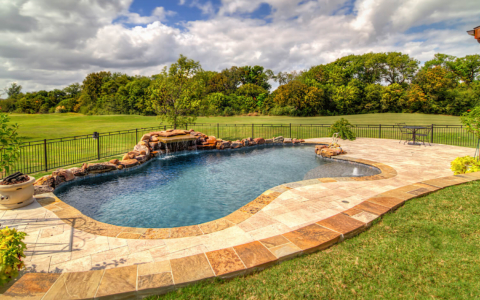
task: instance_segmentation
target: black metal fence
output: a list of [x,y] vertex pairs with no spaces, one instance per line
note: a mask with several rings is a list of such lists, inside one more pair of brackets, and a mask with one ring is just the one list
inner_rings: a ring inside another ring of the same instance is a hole
[[[166,129],[172,126],[162,126],[101,133],[95,136],[93,134],[21,143],[20,148],[21,153],[19,161],[13,167],[10,173],[19,172],[30,174],[95,160],[103,159],[131,151],[143,134],[153,131]],[[275,136],[280,136],[303,139],[326,137],[330,136],[329,132],[330,124],[190,124],[181,129],[192,129],[227,140],[237,140],[249,137],[256,137],[271,138]],[[429,140],[433,143],[469,147],[476,147],[477,141],[474,135],[467,132],[462,125],[432,125],[422,125],[431,129]],[[401,139],[400,127],[396,125],[380,125],[356,125],[353,129],[357,137],[388,139]]]

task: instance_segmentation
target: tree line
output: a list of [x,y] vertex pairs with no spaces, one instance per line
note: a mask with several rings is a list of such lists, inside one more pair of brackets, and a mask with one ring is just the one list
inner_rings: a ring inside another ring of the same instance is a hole
[[[480,54],[457,57],[438,53],[421,67],[418,60],[399,52],[346,55],[328,64],[321,64],[299,72],[281,72],[276,74],[261,66],[234,66],[219,72],[203,70],[200,63],[181,55],[177,62],[153,76],[132,76],[104,71],[88,74],[81,84],[75,83],[61,89],[23,93],[21,86],[15,83],[5,89],[4,99],[0,101],[0,111],[22,113],[50,113],[77,112],[87,114],[131,114],[164,116],[175,122],[190,121],[199,115],[222,115],[227,116],[252,113],[295,116],[338,115],[389,112],[418,112],[434,114],[460,115],[480,104]],[[275,91],[271,91],[271,82],[276,82],[280,85]]]

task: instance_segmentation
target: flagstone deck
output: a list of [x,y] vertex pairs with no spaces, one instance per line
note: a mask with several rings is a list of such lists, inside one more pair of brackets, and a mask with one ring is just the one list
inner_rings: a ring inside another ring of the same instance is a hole
[[[336,178],[301,181],[272,188],[267,194],[276,193],[275,197],[263,203],[255,201],[234,213],[234,217],[205,226],[197,226],[196,234],[180,234],[191,230],[168,230],[168,236],[162,231],[162,238],[155,238],[155,230],[130,228],[130,237],[127,231],[114,235],[110,231],[92,230],[96,223],[90,223],[78,215],[62,215],[62,210],[72,210],[68,205],[57,201],[54,207],[43,207],[37,202],[22,209],[0,212],[0,223],[4,226],[15,227],[28,233],[26,240],[28,246],[26,264],[29,272],[43,272],[43,274],[26,274],[3,295],[3,299],[50,299],[109,298],[118,295],[135,298],[143,295],[164,293],[187,284],[216,276],[229,277],[244,274],[299,255],[323,249],[363,231],[376,219],[382,215],[401,206],[405,201],[434,191],[444,187],[480,179],[480,173],[452,176],[450,161],[459,156],[473,155],[474,149],[443,145],[423,146],[400,145],[398,141],[360,138],[355,141],[340,141],[349,154],[338,158],[376,165],[382,170],[382,174],[365,178]],[[331,139],[313,139],[308,142],[327,142]],[[76,218],[83,222],[79,227]]]

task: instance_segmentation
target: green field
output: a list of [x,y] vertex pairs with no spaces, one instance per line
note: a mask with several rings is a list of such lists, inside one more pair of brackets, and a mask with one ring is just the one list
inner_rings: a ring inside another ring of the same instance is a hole
[[184,288],[161,297],[150,297],[149,300],[160,299],[476,299],[480,298],[480,257],[478,253],[480,241],[480,231],[478,225],[480,221],[480,181],[451,187],[417,199],[412,199],[395,212],[389,214],[367,231],[358,236],[323,251],[290,260],[255,274],[226,281],[218,280],[213,283],[206,282]]
[[[65,114],[34,114],[30,115],[22,114],[11,114],[12,121],[20,125],[20,134],[25,141],[46,139],[87,134],[95,132],[104,132],[145,127],[151,127],[160,125],[161,121],[158,117],[151,117],[128,115],[88,116],[71,113]],[[196,123],[244,124],[322,124],[330,124],[342,117],[346,118],[353,124],[373,124],[392,125],[396,123],[404,122],[413,125],[439,124],[440,125],[460,125],[459,117],[451,116],[419,114],[405,114],[386,113],[382,114],[375,114],[340,116],[318,117],[289,117],[257,116],[211,117],[199,117]]]

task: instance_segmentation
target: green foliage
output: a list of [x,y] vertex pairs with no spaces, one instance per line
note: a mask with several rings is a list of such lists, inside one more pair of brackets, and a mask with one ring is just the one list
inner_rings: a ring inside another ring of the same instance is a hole
[[480,161],[470,156],[467,156],[463,157],[458,157],[454,160],[451,163],[451,169],[454,173],[456,175],[460,174],[471,173],[480,171]]
[[338,133],[340,138],[344,139],[344,140],[348,139],[349,140],[355,140],[356,138],[355,134],[352,130],[353,125],[348,122],[349,121],[343,118],[342,118],[333,124],[332,124],[330,128],[330,136],[333,136],[333,134]]
[[7,283],[11,280],[18,276],[19,270],[25,268],[24,263],[21,259],[26,257],[23,252],[27,248],[23,240],[27,234],[23,232],[20,232],[15,229],[10,229],[7,227],[0,230],[0,287]]
[[18,124],[9,125],[9,119],[8,115],[4,114],[0,114],[0,175],[3,171],[7,173],[10,171],[10,167],[17,161],[20,155],[20,151],[19,144],[20,140],[18,136]]
[[[183,56],[167,70],[152,76],[130,76],[126,74],[104,71],[88,74],[81,85],[77,83],[61,89],[21,93],[21,85],[13,84],[5,90],[9,98],[0,101],[0,111],[23,113],[54,113],[59,105],[69,112],[78,112],[90,115],[115,114],[158,115],[167,120],[159,106],[152,107],[152,90],[158,89],[159,82],[170,81],[170,86],[183,85],[177,78],[188,78],[189,89],[195,86],[195,99],[200,101],[191,118],[204,115],[237,114],[260,112],[267,115],[307,116],[359,114],[375,112],[402,112],[459,115],[480,104],[480,54],[457,57],[438,53],[420,69],[418,60],[399,52],[386,52],[344,56],[330,63],[313,66],[309,70],[273,73],[261,66],[233,66],[219,72],[202,70],[199,63],[191,65],[192,69],[186,68],[190,60]],[[280,84],[277,90],[270,92],[270,79]],[[224,96],[221,105],[212,100],[220,94]]]
[[461,117],[461,122],[464,126],[465,124],[465,129],[469,132],[473,134],[478,138],[480,139],[480,106],[477,106],[467,113],[464,113]]
[[150,86],[147,92],[149,96],[150,104],[154,111],[159,115],[161,119],[176,127],[183,124],[194,122],[199,113],[201,102],[201,95],[203,91],[203,83],[194,76],[201,70],[200,63],[181,55],[177,62],[171,65],[169,71],[164,70]]

